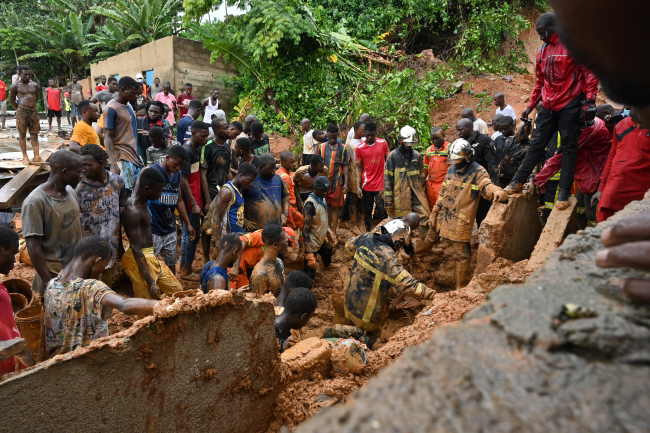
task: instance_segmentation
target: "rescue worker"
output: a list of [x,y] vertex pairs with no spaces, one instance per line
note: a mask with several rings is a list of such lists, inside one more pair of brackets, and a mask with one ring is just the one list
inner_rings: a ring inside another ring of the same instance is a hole
[[421,216],[420,229],[420,237],[424,238],[428,229],[428,220],[430,209],[423,187],[424,171],[423,157],[412,147],[419,142],[418,135],[415,129],[407,125],[401,128],[398,139],[400,146],[389,154],[385,164],[384,179],[384,187],[385,209],[390,217],[397,217],[404,216],[411,212],[415,212]]
[[570,54],[557,33],[556,17],[554,13],[544,13],[536,23],[536,30],[544,44],[537,54],[537,76],[536,83],[527,107],[521,115],[526,120],[541,98],[543,105],[536,118],[536,129],[533,135],[530,147],[511,184],[505,189],[509,195],[521,192],[529,176],[539,161],[543,159],[545,146],[558,130],[562,141],[562,166],[556,206],[561,210],[566,209],[573,184],[578,150],[578,139],[580,132],[580,114],[585,108],[594,106],[598,89],[598,80],[592,72],[577,64]]
[[[422,249],[418,248],[418,253],[427,253],[434,243],[442,239],[453,244],[456,263],[456,289],[466,286],[471,252],[470,240],[479,204],[479,197],[498,202],[505,202],[508,196],[502,189],[493,184],[486,170],[479,164],[472,160],[475,151],[465,139],[458,139],[449,148],[448,162],[450,166],[438,199],[433,207],[430,217],[429,224],[431,228],[424,242],[426,248]],[[442,246],[435,251],[440,254]]]
[[444,136],[444,130],[440,127],[433,127],[430,132],[431,138],[433,144],[425,151],[424,160],[424,168],[426,180],[426,194],[429,205],[436,203],[442,183],[447,173],[448,168],[447,159],[448,154],[447,149],[449,145]]
[[[496,147],[494,142],[489,136],[475,131],[472,122],[468,119],[461,119],[456,126],[458,138],[466,140],[470,144],[473,149],[474,155],[473,160],[484,168],[487,172],[492,182],[496,184],[498,173],[498,163],[496,153]],[[479,227],[489,212],[491,205],[491,201],[480,198],[479,205],[476,215],[476,220]]]
[[408,225],[402,219],[396,219],[389,222],[382,227],[382,233],[369,233],[363,234],[347,242],[346,249],[354,257],[350,277],[345,296],[345,312],[344,325],[353,325],[367,332],[373,344],[379,336],[382,326],[389,314],[388,301],[388,293],[392,286],[395,297],[407,293],[417,298],[429,300],[434,297],[435,291],[417,280],[401,266],[396,253],[404,246],[410,242],[411,231]]
[[[605,122],[596,116],[596,110],[587,110],[588,117],[584,120],[578,143],[578,157],[575,169],[575,180],[578,186],[576,197],[578,201],[578,220],[582,228],[596,225],[597,208],[591,204],[592,198],[596,192],[612,145],[612,138]],[[559,179],[558,175],[562,162],[562,154],[556,154],[547,160],[541,171],[535,177],[533,183],[540,188],[544,188],[549,180]],[[552,207],[553,203],[547,203],[547,209]]]

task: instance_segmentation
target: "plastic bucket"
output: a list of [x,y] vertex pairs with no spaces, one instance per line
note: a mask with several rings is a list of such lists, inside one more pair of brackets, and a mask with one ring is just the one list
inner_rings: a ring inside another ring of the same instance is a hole
[[39,350],[42,327],[42,314],[43,308],[41,304],[37,304],[28,307],[18,312],[15,319],[17,325],[22,338],[26,340],[28,348],[34,358],[37,357]]
[[14,315],[28,306],[28,302],[26,298],[26,297],[19,293],[10,293],[11,302]]
[[27,300],[29,305],[32,301],[33,297],[33,293],[31,289],[31,283],[28,282],[20,278],[8,278],[1,283],[7,288],[9,293],[19,293],[23,295]]

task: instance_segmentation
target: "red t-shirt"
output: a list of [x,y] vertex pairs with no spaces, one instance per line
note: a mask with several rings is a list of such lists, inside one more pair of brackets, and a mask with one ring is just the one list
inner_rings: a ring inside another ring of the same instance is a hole
[[177,101],[180,113],[180,118],[187,114],[190,101],[197,98],[192,93],[189,97],[184,91],[182,94],[178,96]]
[[108,87],[101,84],[98,84],[96,88],[96,92],[99,92],[104,90],[108,90]]
[[365,142],[365,137],[357,147],[355,155],[357,162],[361,162],[363,166],[361,181],[362,189],[371,192],[380,191],[384,189],[384,171],[386,158],[390,152],[387,142],[384,139],[376,138],[374,145],[370,146]]
[[7,87],[5,82],[1,80],[0,81],[0,101],[4,101],[6,98]]
[[54,88],[48,87],[47,90],[47,95],[49,110],[61,111],[60,92],[58,88]]
[[[11,340],[15,338],[20,338],[20,334],[16,325],[13,312],[11,301],[8,290],[0,282],[0,341],[4,341]],[[10,358],[0,362],[0,376],[15,371],[15,365],[14,358],[10,356]]]

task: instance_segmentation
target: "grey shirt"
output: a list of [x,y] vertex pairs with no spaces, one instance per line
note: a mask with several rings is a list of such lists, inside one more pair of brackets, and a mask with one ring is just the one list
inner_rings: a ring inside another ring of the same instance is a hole
[[151,100],[155,100],[156,95],[161,92],[162,92],[162,86],[158,86],[152,85],[150,87],[150,98]]
[[67,84],[70,88],[70,102],[75,105],[79,104],[84,98],[83,95],[83,88],[81,84],[79,83],[75,83],[71,82]]
[[[80,210],[76,192],[70,186],[66,187],[67,196],[63,199],[56,199],[44,192],[41,185],[32,191],[23,203],[22,208],[23,237],[41,236],[41,249],[52,278],[56,277],[61,270],[73,259],[75,246],[82,237],[80,217]],[[32,290],[39,293],[42,297],[46,288],[37,272],[32,284]]]
[[100,101],[100,108],[103,110],[108,102],[116,97],[117,93],[111,93],[108,89],[98,92],[95,96],[99,103]]

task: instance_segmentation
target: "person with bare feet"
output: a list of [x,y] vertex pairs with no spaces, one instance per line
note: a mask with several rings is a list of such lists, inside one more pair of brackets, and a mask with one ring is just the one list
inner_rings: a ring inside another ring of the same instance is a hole
[[270,291],[276,296],[278,296],[284,284],[284,264],[278,255],[288,250],[288,244],[286,234],[280,225],[274,224],[270,224],[265,226],[262,232],[262,239],[265,246],[264,255],[258,264],[254,268],[250,280],[250,288],[252,293],[256,293],[262,295]]
[[122,215],[122,223],[124,227],[129,241],[130,247],[123,256],[122,263],[124,271],[132,281],[135,297],[146,299],[161,299],[162,294],[170,295],[183,289],[165,262],[158,259],[154,254],[153,239],[151,227],[151,216],[147,206],[148,201],[156,201],[160,198],[165,182],[164,175],[158,170],[152,167],[147,167],[140,175],[138,188],[134,191],[133,195],[127,202]]
[[51,77],[48,81],[48,87],[44,91],[44,98],[45,108],[47,113],[48,123],[48,130],[52,130],[52,121],[53,117],[57,117],[57,122],[58,130],[61,130],[61,99],[60,90],[55,87],[55,81]]
[[49,282],[44,301],[44,319],[45,341],[48,357],[73,351],[78,347],[87,346],[95,340],[109,335],[108,321],[114,308],[127,315],[150,315],[158,301],[133,298],[124,298],[117,294],[102,282],[98,280],[112,256],[110,243],[102,237],[93,235],[83,238],[75,247],[74,259],[61,271],[57,277]]
[[232,233],[226,235],[221,238],[219,247],[219,254],[216,259],[207,263],[201,272],[199,281],[201,290],[205,293],[214,290],[230,290],[228,273],[227,269],[232,266],[240,255],[243,249],[243,244],[237,234]]
[[[29,130],[33,155],[32,162],[40,162],[38,135],[40,131],[40,121],[37,108],[37,104],[39,97],[39,87],[37,83],[31,81],[32,73],[28,67],[22,67],[20,76],[20,80],[13,84],[10,89],[9,102],[16,111],[16,126],[19,133],[19,142],[23,158],[23,165],[29,165],[30,161],[27,154],[26,143],[26,135]],[[19,104],[16,101],[18,98]]]

